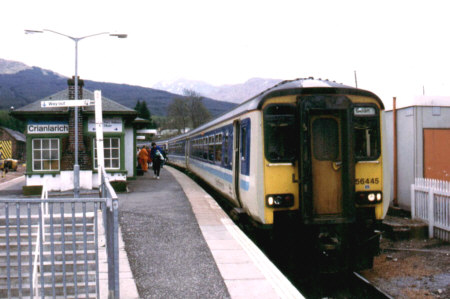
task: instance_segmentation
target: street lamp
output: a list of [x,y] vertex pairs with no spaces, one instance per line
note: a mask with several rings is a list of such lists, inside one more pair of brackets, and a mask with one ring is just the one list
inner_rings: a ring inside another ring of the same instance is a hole
[[[84,39],[95,36],[108,34],[110,36],[120,38],[127,38],[127,34],[114,34],[107,32],[103,32],[85,36],[79,37],[74,37],[51,30],[47,29],[41,30],[25,30],[25,34],[29,34],[49,32],[64,36],[74,41],[75,43],[75,83],[75,100],[78,100],[78,47],[78,42]],[[74,174],[74,197],[77,198],[79,197],[80,187],[80,181],[79,174],[80,168],[78,162],[78,107],[74,107],[75,115],[75,151]]]

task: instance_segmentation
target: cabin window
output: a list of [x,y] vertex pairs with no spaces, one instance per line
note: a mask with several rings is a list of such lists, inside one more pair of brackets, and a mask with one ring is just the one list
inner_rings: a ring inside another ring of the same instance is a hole
[[378,115],[377,110],[373,109],[374,113],[371,115],[363,116],[359,116],[354,114],[354,134],[355,138],[354,143],[354,147],[355,157],[357,161],[374,160],[378,159],[380,155],[380,138],[379,119]]
[[322,161],[336,161],[339,157],[339,127],[338,123],[335,119],[331,118],[319,118],[313,121],[312,126],[313,151],[315,159]]
[[264,110],[264,130],[265,152],[266,159],[270,162],[292,162],[296,157],[296,150],[295,110],[296,110],[294,105],[286,104],[273,104],[267,106]]
[[59,139],[49,138],[43,138],[41,139],[33,139],[32,145],[33,149],[33,153],[32,157],[33,163],[33,171],[48,171],[59,170],[60,159],[59,152]]

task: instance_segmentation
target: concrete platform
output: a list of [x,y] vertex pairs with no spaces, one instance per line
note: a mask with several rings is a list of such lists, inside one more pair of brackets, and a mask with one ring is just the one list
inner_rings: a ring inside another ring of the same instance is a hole
[[304,298],[286,278],[232,221],[209,195],[195,183],[179,171],[168,167],[169,171],[182,187],[189,200],[203,235],[210,249],[230,294],[231,298]]
[[[300,298],[304,298],[292,284],[284,276],[232,221],[205,191],[184,174],[166,165],[162,171],[160,180],[154,179],[152,174],[148,173],[129,183],[130,193],[119,194],[120,213],[119,217],[126,251],[128,255],[140,298]],[[121,298],[136,298],[130,296],[121,286]]]

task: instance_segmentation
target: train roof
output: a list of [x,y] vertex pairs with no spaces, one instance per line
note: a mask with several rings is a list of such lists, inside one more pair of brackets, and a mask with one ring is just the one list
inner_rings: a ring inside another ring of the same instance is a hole
[[212,126],[249,111],[261,109],[264,102],[271,97],[299,94],[321,93],[332,94],[348,94],[368,96],[376,99],[382,109],[384,109],[384,105],[377,95],[371,92],[328,80],[316,79],[309,77],[283,81],[267,89],[253,97],[245,101],[236,107],[213,120],[189,132],[170,139],[169,141],[175,141],[183,138],[188,135],[192,135],[202,131]]

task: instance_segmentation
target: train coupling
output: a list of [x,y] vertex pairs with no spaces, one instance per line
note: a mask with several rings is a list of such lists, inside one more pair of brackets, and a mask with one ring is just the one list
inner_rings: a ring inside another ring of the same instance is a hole
[[334,236],[329,233],[323,232],[319,234],[319,239],[318,237],[319,243],[320,251],[325,252],[337,250],[340,248],[341,244],[340,239],[335,236]]

